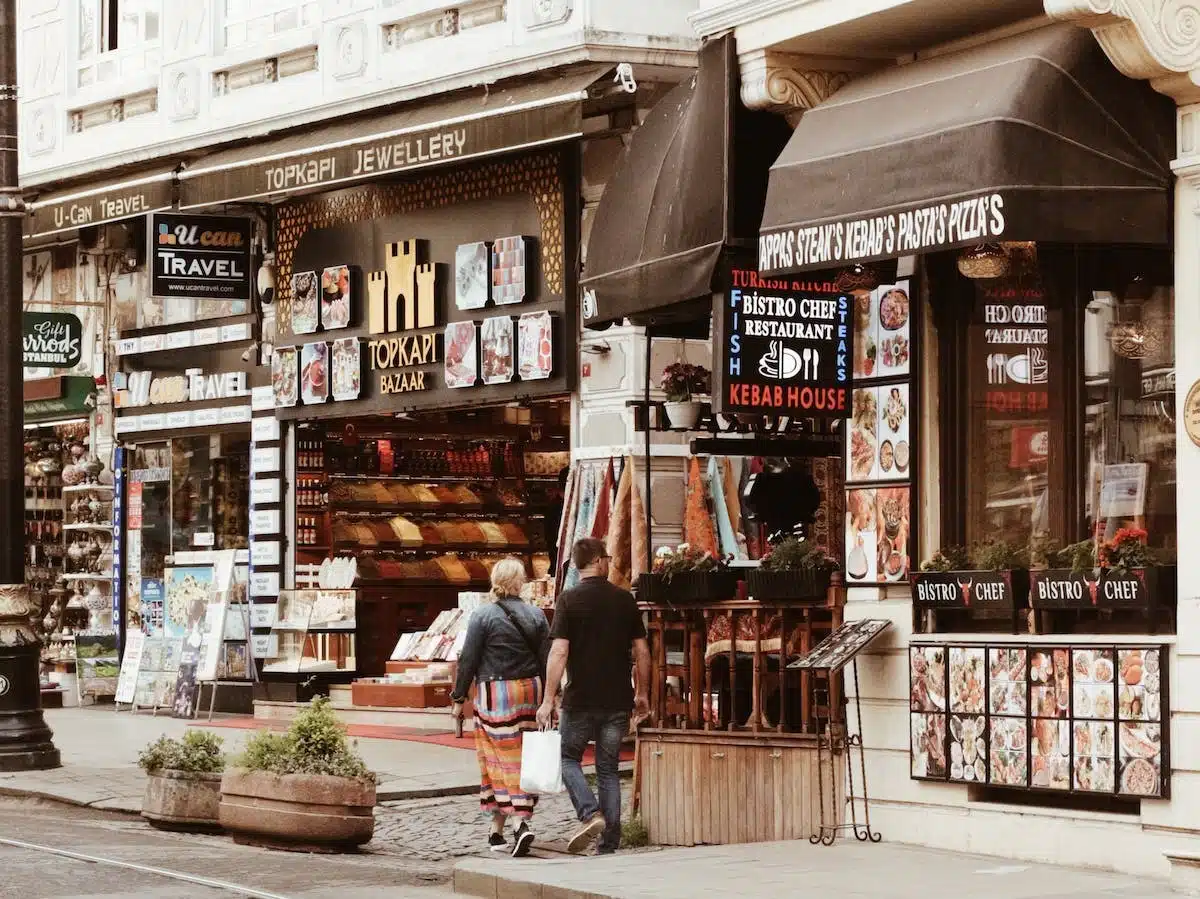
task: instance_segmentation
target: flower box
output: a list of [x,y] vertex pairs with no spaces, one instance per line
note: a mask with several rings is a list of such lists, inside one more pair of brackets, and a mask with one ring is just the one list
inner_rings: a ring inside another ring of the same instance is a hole
[[822,603],[826,601],[832,573],[815,569],[771,570],[756,568],[749,571],[747,577],[747,591],[752,598],[759,601],[790,600],[809,600]]
[[682,572],[671,575],[669,582],[664,574],[656,573],[640,574],[636,587],[638,601],[661,603],[697,603],[730,600],[736,595],[739,576],[736,571],[727,571]]

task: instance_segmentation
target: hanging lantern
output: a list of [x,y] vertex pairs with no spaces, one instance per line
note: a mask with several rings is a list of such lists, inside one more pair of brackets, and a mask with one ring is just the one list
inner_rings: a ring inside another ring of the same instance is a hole
[[839,271],[835,280],[835,285],[840,292],[847,293],[858,291],[870,291],[875,289],[880,283],[879,273],[874,267],[862,264],[855,264]]
[[1161,346],[1161,336],[1143,321],[1117,322],[1112,325],[1109,337],[1111,346],[1116,354],[1127,359],[1141,359],[1158,352]]
[[991,243],[979,245],[962,251],[957,259],[957,266],[960,273],[965,277],[976,280],[985,280],[1005,277],[1010,272],[1010,259],[1003,247],[998,244]]

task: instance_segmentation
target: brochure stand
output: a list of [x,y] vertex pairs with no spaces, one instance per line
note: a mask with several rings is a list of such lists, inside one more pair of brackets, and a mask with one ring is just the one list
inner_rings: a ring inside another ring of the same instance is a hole
[[[215,649],[210,650],[207,644],[201,650],[201,668],[196,676],[198,685],[209,684],[208,721],[213,721],[218,687],[239,686],[248,683],[253,684],[257,682],[257,668],[250,656],[249,636],[250,632],[249,605],[246,601],[229,605],[223,602],[219,604],[221,611],[217,616],[220,620],[212,622],[220,629],[209,633],[221,633],[221,639],[214,641]],[[228,659],[240,654],[247,676],[240,678],[220,677],[223,666],[228,676]],[[234,636],[230,636],[230,616],[241,625],[233,629]],[[229,652],[232,646],[237,652]],[[199,713],[199,702],[195,711]]]
[[[819,831],[810,835],[810,843],[832,846],[841,830],[852,831],[859,841],[877,843],[882,839],[881,833],[871,829],[862,731],[862,720],[856,656],[891,625],[888,620],[864,619],[843,625],[802,658],[790,664],[788,668],[808,671],[813,677],[814,717],[817,729],[819,805],[822,813]],[[836,678],[849,663],[853,671],[856,732],[850,733],[847,711],[848,701]],[[839,823],[839,810],[836,806],[839,754],[846,759],[846,800],[850,813],[850,823]],[[855,762],[857,756],[861,787],[861,797],[856,794]],[[858,824],[856,802],[860,798],[862,802],[865,822]],[[826,791],[830,796],[830,819],[826,818]]]

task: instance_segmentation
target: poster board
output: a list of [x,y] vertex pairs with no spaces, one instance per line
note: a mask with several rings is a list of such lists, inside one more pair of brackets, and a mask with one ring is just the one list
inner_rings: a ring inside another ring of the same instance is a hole
[[85,696],[115,696],[120,669],[117,634],[77,635],[76,643],[78,687],[81,700]]
[[229,610],[227,602],[222,599],[210,602],[206,611],[206,619],[200,645],[197,650],[198,659],[195,678],[198,683],[216,680],[222,657],[227,614]]
[[118,705],[123,704],[134,705],[137,685],[145,647],[146,635],[140,630],[129,630],[126,635],[126,646],[119,673],[115,700]]
[[156,712],[160,708],[169,708],[173,706],[180,659],[182,652],[182,640],[171,640],[160,634],[145,638],[137,680],[134,703],[135,708],[150,708]]

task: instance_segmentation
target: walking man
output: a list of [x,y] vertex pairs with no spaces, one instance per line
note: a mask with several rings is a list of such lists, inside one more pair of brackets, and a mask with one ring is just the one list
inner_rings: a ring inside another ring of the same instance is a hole
[[[572,558],[582,577],[578,585],[563,592],[556,602],[544,700],[536,717],[543,728],[553,723],[555,702],[565,670],[568,676],[559,724],[562,741],[562,778],[582,825],[568,845],[570,852],[582,852],[599,838],[599,854],[611,854],[619,848],[621,833],[620,748],[628,729],[631,709],[641,718],[649,712],[650,657],[643,620],[631,593],[608,582],[609,560],[604,542],[594,538],[582,538],[573,545]],[[580,766],[588,743],[594,741],[599,799],[592,792]],[[631,652],[636,665],[636,695],[631,680]]]

